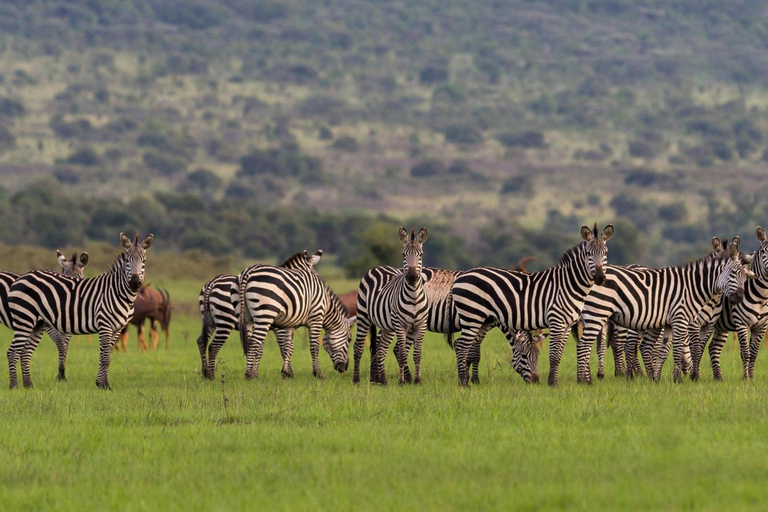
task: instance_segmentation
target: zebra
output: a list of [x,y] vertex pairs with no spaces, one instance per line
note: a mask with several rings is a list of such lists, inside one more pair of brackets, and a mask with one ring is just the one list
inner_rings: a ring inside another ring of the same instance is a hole
[[[239,284],[237,284],[237,275],[218,275],[206,283],[201,290],[199,297],[199,308],[202,318],[202,331],[197,340],[201,358],[203,378],[214,379],[215,361],[218,353],[228,338],[231,331],[238,328],[239,303]],[[288,338],[290,331],[282,329],[275,329],[278,343],[284,362],[282,373],[284,377],[293,377],[293,371],[290,365],[290,356],[293,351],[292,339]],[[322,250],[309,257],[306,250],[294,254],[278,266],[286,268],[302,269],[307,265],[313,266],[322,257]],[[215,330],[215,334],[209,346],[208,341]],[[233,287],[238,290],[237,294],[232,294]]]
[[[347,370],[348,362],[348,353],[351,336],[350,326],[355,320],[347,318],[347,311],[339,299],[313,269],[322,252],[310,257],[304,251],[304,268],[288,268],[260,265],[250,267],[241,272],[231,290],[233,303],[237,299],[239,310],[239,328],[241,341],[246,358],[245,379],[257,378],[259,362],[263,354],[263,343],[269,328],[285,328],[290,336],[298,326],[305,326],[309,329],[310,347],[314,376],[323,379],[318,359],[321,329],[327,331],[322,345],[333,361],[335,369],[341,373]],[[290,358],[293,348],[290,343],[290,352],[284,354],[284,376],[286,371],[285,360]]]
[[480,341],[480,337],[496,322],[513,331],[550,328],[550,370],[548,380],[549,386],[557,386],[558,368],[570,328],[577,321],[585,299],[594,284],[601,285],[605,280],[604,268],[608,249],[606,243],[614,235],[614,228],[609,223],[599,236],[596,223],[591,231],[586,225],[581,227],[582,242],[565,252],[558,265],[545,271],[528,274],[489,267],[480,267],[467,271],[457,278],[452,289],[452,299],[462,332],[455,345],[459,383],[462,387],[468,385],[467,361],[472,346]]
[[[12,329],[12,325],[8,300],[8,294],[13,283],[21,274],[6,271],[0,273],[0,323]],[[77,253],[73,254],[71,259],[66,258],[61,252],[57,250],[57,259],[62,269],[61,273],[74,279],[79,280],[83,278],[83,268],[88,264],[89,256],[87,252],[83,252],[78,259]],[[46,331],[57,347],[59,364],[57,379],[61,381],[66,381],[65,370],[65,366],[70,336],[65,334],[60,333],[54,329],[49,327]]]
[[[364,288],[362,281],[358,292],[357,331],[354,347],[354,360],[353,383],[359,383],[360,360],[364,349],[365,339],[370,329],[372,343],[372,364],[371,381],[384,385],[387,383],[384,366],[387,350],[394,334],[397,338],[397,347],[396,356],[399,366],[399,384],[406,383],[407,349],[413,344],[414,373],[413,384],[421,383],[421,352],[424,333],[427,328],[428,305],[424,287],[423,263],[423,245],[428,238],[428,230],[423,226],[417,234],[413,229],[410,233],[402,226],[397,233],[402,244],[403,266],[399,274],[387,279],[380,280],[379,285],[370,289]],[[434,318],[436,328],[442,323],[440,318]],[[381,329],[381,337],[377,339],[376,329]]]
[[[446,308],[450,306],[450,294],[453,284],[462,271],[428,267],[424,267],[422,271],[424,278],[424,289],[428,307],[426,331],[444,334],[449,345],[453,348],[453,341],[448,334],[460,330],[457,315],[449,315]],[[538,347],[533,351],[526,344],[529,340],[541,341],[544,337],[540,335],[531,335],[529,339],[524,336],[513,336],[503,327],[502,329],[513,352],[513,367],[526,383],[539,382],[538,365]],[[368,296],[392,278],[403,273],[401,269],[390,266],[378,266],[368,271],[361,280],[357,296],[358,306],[367,311]],[[479,375],[480,352],[479,348],[469,357],[472,368],[472,383],[479,383]],[[379,336],[373,336],[371,343],[371,381],[378,382],[376,363],[374,357],[379,341]],[[405,382],[411,382],[412,378],[410,370],[406,365],[405,370]],[[394,350],[397,354],[401,347],[396,343]],[[454,323],[453,327],[448,326],[449,316]]]
[[81,334],[98,333],[100,340],[100,354],[96,385],[103,389],[110,389],[108,378],[111,351],[121,330],[131,318],[136,295],[144,279],[145,271],[146,251],[153,245],[154,235],[149,235],[140,243],[137,235],[133,242],[124,233],[120,233],[121,245],[124,249],[107,272],[96,277],[77,280],[51,271],[37,270],[20,276],[11,287],[8,298],[13,328],[15,332],[8,354],[8,359],[11,389],[18,387],[16,366],[20,358],[24,387],[32,387],[29,363],[31,356],[39,341],[46,323],[63,334]]
[[743,379],[750,379],[754,377],[754,368],[760,346],[768,325],[768,237],[764,229],[758,225],[755,231],[756,237],[761,245],[751,257],[751,270],[757,278],[746,281],[744,289],[744,296],[742,302],[735,305],[725,298],[719,303],[703,310],[697,318],[697,324],[691,331],[691,349],[693,357],[693,368],[691,372],[691,380],[698,380],[700,376],[700,362],[706,342],[712,334],[709,350],[714,380],[721,380],[720,356],[729,332],[736,331],[738,336],[743,367]]
[[[672,328],[675,360],[674,378],[677,383],[680,379],[681,368],[677,365],[681,362],[689,325],[701,309],[719,293],[726,293],[735,303],[743,297],[745,280],[747,276],[739,258],[739,240],[736,236],[730,250],[716,252],[704,258],[684,265],[655,269],[636,267],[607,266],[605,283],[603,287],[593,289],[586,299],[582,313],[584,324],[584,333],[577,346],[578,372],[578,382],[591,382],[591,373],[589,367],[589,356],[592,344],[608,319],[612,316],[615,323],[626,328],[638,330]],[[667,358],[662,344],[651,377],[658,381],[661,369],[659,362]]]

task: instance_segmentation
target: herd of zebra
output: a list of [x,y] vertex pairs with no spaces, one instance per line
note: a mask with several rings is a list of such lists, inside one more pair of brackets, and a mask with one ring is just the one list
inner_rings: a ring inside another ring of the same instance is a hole
[[[579,322],[584,326],[577,343],[577,381],[592,383],[589,359],[593,343],[598,342],[598,378],[603,376],[605,348],[603,330],[608,331],[617,375],[643,375],[637,356],[638,344],[647,375],[656,380],[672,346],[675,382],[685,373],[697,380],[704,347],[711,337],[709,348],[715,379],[721,378],[719,357],[728,332],[737,331],[745,379],[753,377],[757,353],[768,323],[768,237],[761,226],[755,230],[760,247],[754,254],[742,254],[738,236],[731,241],[712,238],[712,251],[703,258],[681,265],[657,269],[634,265],[620,266],[607,264],[608,242],[615,232],[611,224],[600,233],[597,226],[581,228],[581,242],[566,251],[556,266],[540,272],[482,267],[461,271],[422,267],[427,230],[399,230],[403,260],[402,268],[381,266],[370,269],[360,281],[355,304],[346,306],[314,270],[323,253],[298,252],[278,266],[256,264],[235,275],[220,275],[206,283],[198,297],[203,329],[197,341],[204,377],[213,379],[217,354],[232,330],[238,330],[246,361],[245,378],[257,378],[267,332],[274,329],[283,360],[282,376],[292,377],[293,332],[300,326],[308,327],[314,376],[322,378],[318,355],[322,345],[339,373],[348,370],[353,323],[357,321],[352,382],[360,382],[360,362],[369,333],[371,350],[370,382],[386,384],[385,358],[394,337],[400,383],[420,383],[422,342],[426,330],[444,334],[455,351],[460,385],[479,382],[480,345],[490,329],[500,327],[512,350],[512,366],[525,382],[538,382],[538,344],[543,338],[540,330],[549,329],[550,385],[557,386],[558,369],[568,335]],[[123,250],[106,273],[84,280],[82,270],[88,261],[87,253],[68,259],[58,253],[62,273],[39,269],[22,275],[0,272],[0,321],[15,331],[8,353],[10,387],[17,387],[17,364],[20,360],[24,387],[32,386],[29,360],[46,330],[59,349],[59,378],[64,380],[67,349],[71,334],[99,333],[100,355],[96,386],[109,389],[108,372],[111,352],[120,333],[132,317],[135,299],[144,279],[146,254],[155,239],[151,234],[141,241],[119,234]],[[408,354],[413,351],[414,374],[408,366]]]

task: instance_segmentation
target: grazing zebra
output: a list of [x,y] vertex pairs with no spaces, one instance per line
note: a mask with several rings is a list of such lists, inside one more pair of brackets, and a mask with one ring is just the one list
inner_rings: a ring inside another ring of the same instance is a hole
[[[8,301],[8,295],[11,286],[20,274],[9,272],[0,272],[0,323],[12,329],[10,311]],[[62,269],[61,273],[74,279],[79,280],[83,278],[83,268],[87,265],[89,258],[88,253],[83,252],[78,259],[76,252],[71,259],[67,259],[61,252],[57,250],[57,259]],[[65,334],[60,333],[54,329],[49,327],[47,333],[57,346],[59,363],[57,380],[66,381],[65,370],[65,366],[70,336]]]
[[25,388],[32,386],[29,361],[47,324],[64,334],[81,334],[98,333],[100,338],[100,357],[96,385],[101,388],[109,389],[108,372],[111,351],[121,330],[132,316],[134,301],[144,279],[146,252],[152,245],[155,236],[149,235],[139,244],[138,234],[133,242],[122,232],[119,237],[124,251],[119,255],[108,272],[94,278],[76,280],[54,272],[38,270],[20,276],[11,287],[8,299],[12,322],[15,333],[8,355],[11,388],[18,387],[16,363],[21,359],[22,373]]
[[[338,298],[316,273],[313,267],[320,258],[321,252],[311,257],[307,256],[305,251],[302,255],[305,268],[287,268],[262,265],[256,265],[242,271],[232,289],[233,301],[238,299],[240,337],[246,357],[246,379],[258,377],[258,368],[263,352],[263,343],[269,328],[281,328],[287,330],[290,336],[296,327],[304,326],[308,327],[314,376],[323,379],[318,359],[321,330],[327,331],[322,345],[333,361],[335,369],[341,373],[347,370],[349,344],[351,340],[350,326],[354,319],[348,319],[346,309]],[[283,354],[284,360],[283,375],[286,371],[286,356],[291,374],[289,359],[294,348],[290,342],[290,352]]]
[[[453,284],[462,271],[425,267],[421,270],[425,280],[424,289],[427,300],[428,309],[426,330],[446,335],[449,346],[453,346],[452,339],[448,335],[459,330],[457,315],[449,315],[454,323],[453,327],[448,326],[449,316],[446,308],[451,306],[450,294]],[[523,335],[514,337],[504,327],[502,329],[513,352],[513,368],[527,383],[539,381],[538,368],[538,348],[534,351],[526,345],[529,338],[537,343],[545,337],[537,334],[527,338]],[[357,292],[358,304],[362,304],[363,309],[367,310],[368,296],[392,278],[402,274],[402,269],[389,266],[379,266],[368,271],[363,277]],[[374,336],[371,342],[371,381],[378,382],[376,363],[374,358],[381,334]],[[470,356],[470,366],[472,366],[472,382],[479,383],[480,346]],[[410,370],[406,364],[405,371],[405,382],[411,382],[412,378]],[[394,350],[397,354],[401,347],[396,343]]]
[[757,278],[745,282],[743,300],[734,306],[726,297],[719,303],[702,311],[697,318],[697,327],[701,332],[694,329],[691,333],[691,350],[693,357],[692,381],[700,377],[700,362],[706,342],[712,334],[709,350],[714,379],[721,380],[720,356],[729,332],[736,331],[738,336],[743,367],[743,379],[750,379],[754,377],[754,368],[759,349],[768,325],[768,237],[764,229],[758,225],[756,229],[756,237],[760,244],[751,261],[751,269]]
[[556,386],[559,365],[570,328],[578,320],[585,298],[595,284],[601,285],[605,280],[604,266],[608,249],[606,243],[613,235],[615,229],[609,224],[599,236],[596,223],[592,231],[586,225],[581,228],[582,242],[565,252],[558,265],[543,272],[525,273],[487,267],[481,267],[466,272],[457,278],[452,289],[452,299],[462,332],[455,345],[459,384],[465,387],[469,382],[467,365],[468,357],[473,345],[480,342],[480,338],[496,321],[511,331],[517,331],[550,328],[550,371],[548,380],[549,386]]
[[[372,364],[371,381],[381,384],[387,384],[384,366],[387,350],[394,334],[397,338],[396,357],[400,368],[399,383],[406,383],[407,349],[413,344],[414,374],[413,383],[417,384],[421,382],[421,353],[423,336],[427,327],[428,305],[424,288],[423,261],[423,243],[428,239],[428,230],[422,226],[417,235],[413,229],[409,235],[405,228],[401,227],[398,232],[399,238],[403,245],[403,266],[399,274],[379,281],[378,285],[368,289],[361,284],[358,295],[357,333],[354,348],[354,360],[353,383],[359,383],[360,360],[364,349],[365,339],[370,329],[372,350]],[[381,329],[381,337],[377,339],[376,329]],[[436,325],[440,323],[440,318],[434,318]]]
[[[736,303],[743,295],[743,286],[747,275],[740,261],[738,247],[740,240],[736,237],[729,251],[720,251],[704,258],[688,264],[657,269],[634,267],[607,266],[605,284],[599,288],[594,288],[586,299],[582,313],[584,324],[584,333],[577,347],[578,377],[579,382],[591,382],[591,373],[589,367],[589,354],[595,339],[611,316],[618,326],[636,330],[660,329],[668,326],[672,328],[675,366],[674,374],[675,382],[680,380],[680,368],[689,325],[701,309],[719,293],[725,293]],[[663,345],[654,367],[652,378],[659,380],[661,365],[657,362],[666,359]]]
[[[216,355],[227,340],[231,331],[238,328],[239,302],[239,288],[236,275],[220,275],[207,282],[201,290],[199,297],[199,309],[203,321],[201,334],[197,340],[201,358],[203,378],[214,379]],[[293,372],[290,363],[290,358],[293,351],[291,332],[283,329],[276,329],[278,344],[284,361],[284,365],[282,373],[284,377],[293,377]],[[322,250],[311,257],[307,256],[307,251],[296,253],[279,265],[285,268],[303,269],[313,265],[322,257]],[[213,339],[208,345],[208,340],[215,330]],[[238,292],[233,294],[233,288]]]

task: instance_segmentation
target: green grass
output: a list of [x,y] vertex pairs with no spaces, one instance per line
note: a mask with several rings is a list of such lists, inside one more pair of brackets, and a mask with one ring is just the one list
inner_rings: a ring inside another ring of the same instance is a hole
[[[686,509],[754,509],[767,499],[765,458],[768,403],[765,358],[759,360],[755,382],[742,383],[737,351],[729,344],[724,356],[725,383],[713,383],[708,369],[702,382],[673,385],[668,369],[661,384],[608,377],[592,386],[576,386],[574,344],[568,343],[559,389],[524,384],[507,364],[508,348],[497,330],[484,344],[481,384],[465,390],[458,387],[452,353],[438,335],[427,336],[424,354],[424,383],[420,386],[352,386],[350,373],[336,374],[324,352],[320,352],[325,381],[313,379],[304,329],[297,334],[293,381],[281,379],[278,348],[270,335],[258,381],[244,381],[244,360],[234,335],[221,352],[216,382],[201,380],[195,340],[199,329],[197,317],[179,314],[173,319],[171,349],[138,353],[133,332],[128,353],[113,354],[110,376],[113,392],[95,388],[98,344],[73,341],[68,362],[69,382],[56,383],[56,351],[46,337],[31,362],[36,388],[7,391],[7,369],[0,370],[0,500],[5,510],[388,510],[427,509],[431,510]],[[387,358],[390,383],[396,378],[394,357]],[[539,369],[545,376],[549,366],[544,352]],[[1,347],[8,347],[10,331],[3,329]],[[191,302],[174,288],[172,294]]]

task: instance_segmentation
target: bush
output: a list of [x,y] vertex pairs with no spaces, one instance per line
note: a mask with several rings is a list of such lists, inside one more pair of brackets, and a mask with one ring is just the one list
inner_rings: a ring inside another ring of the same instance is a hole
[[328,127],[324,125],[319,128],[319,132],[318,135],[321,141],[322,140],[332,140],[333,138],[333,134],[332,130]]
[[12,149],[16,146],[16,138],[7,127],[0,125],[0,152],[5,151]]
[[637,168],[630,170],[625,178],[625,184],[642,187],[648,187],[658,183],[664,176],[658,172],[645,168]]
[[520,195],[524,195],[528,196],[533,195],[534,191],[533,183],[530,177],[524,176],[517,176],[508,179],[504,182],[500,191],[501,194]]
[[346,135],[338,137],[331,146],[334,149],[350,153],[355,153],[359,151],[360,147],[358,142],[355,138]]
[[657,148],[652,144],[641,139],[636,139],[629,142],[629,153],[631,157],[651,159],[656,157],[658,153]]
[[0,116],[8,118],[19,117],[25,115],[25,108],[21,101],[10,98],[4,97],[0,97]]
[[447,173],[457,175],[470,175],[473,173],[473,169],[468,161],[463,159],[458,159],[453,161],[447,170]]
[[542,148],[546,148],[547,146],[544,139],[544,135],[540,132],[532,131],[525,131],[523,132],[507,132],[496,135],[496,138],[500,143],[506,147]]
[[445,139],[447,142],[459,144],[477,144],[483,142],[483,135],[481,130],[474,126],[461,124],[455,124],[447,127],[444,131]]
[[104,163],[102,158],[90,145],[79,149],[67,158],[66,162],[71,164],[87,166],[95,166]]
[[147,167],[156,171],[165,176],[169,176],[175,173],[186,170],[188,164],[186,160],[175,155],[159,151],[151,150],[145,152],[143,156],[143,162]]
[[80,139],[85,138],[92,133],[91,123],[86,119],[79,119],[72,121],[65,121],[62,116],[57,114],[52,117],[49,123],[52,130],[57,137],[64,138],[71,138]]
[[56,167],[52,172],[53,177],[59,182],[64,184],[75,185],[81,182],[80,170],[70,167]]
[[419,80],[421,84],[432,85],[441,82],[448,81],[449,73],[445,67],[432,65],[427,65],[419,72]]
[[659,218],[667,222],[676,223],[685,221],[688,216],[688,211],[685,203],[679,202],[667,205],[666,205],[659,208]]
[[442,174],[446,171],[445,165],[442,160],[436,159],[426,159],[414,165],[410,171],[412,177],[418,178],[436,176]]
[[304,155],[297,144],[293,142],[285,142],[278,147],[266,149],[255,149],[240,159],[241,169],[238,173],[239,176],[256,176],[262,174],[269,174],[277,176],[291,176],[317,182],[323,177],[322,163],[320,159]]

